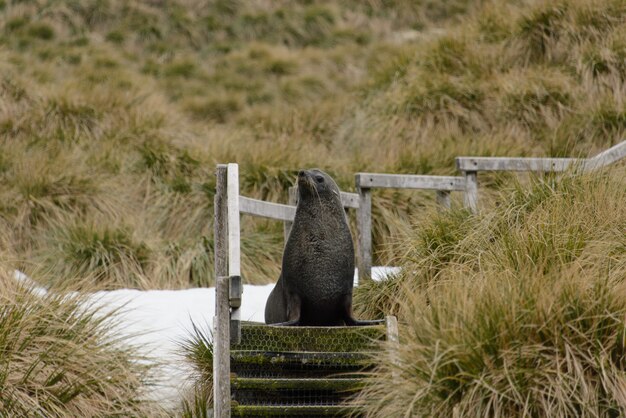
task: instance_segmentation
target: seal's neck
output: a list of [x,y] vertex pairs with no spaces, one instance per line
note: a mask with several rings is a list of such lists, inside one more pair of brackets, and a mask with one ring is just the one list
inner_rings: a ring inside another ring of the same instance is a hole
[[313,229],[342,228],[347,226],[346,215],[340,201],[333,201],[311,198],[299,203],[296,209],[296,218],[306,218],[307,222],[302,224],[308,225]]

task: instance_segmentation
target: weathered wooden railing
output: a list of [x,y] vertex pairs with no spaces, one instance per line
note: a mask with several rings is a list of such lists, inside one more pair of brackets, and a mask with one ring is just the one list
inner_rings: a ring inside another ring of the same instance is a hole
[[[240,309],[243,286],[241,278],[240,259],[240,215],[245,214],[283,221],[285,225],[285,243],[288,237],[295,214],[296,193],[293,187],[289,192],[289,204],[280,204],[246,197],[239,194],[239,176],[237,164],[219,164],[216,173],[217,180],[214,207],[215,215],[214,230],[216,290],[214,328],[214,381],[215,417],[230,417],[230,344],[238,342],[241,336],[241,326]],[[341,192],[343,207],[359,209],[357,194]]]
[[371,190],[375,188],[393,188],[406,189],[433,190],[437,192],[437,202],[444,207],[450,208],[450,191],[466,191],[463,177],[443,176],[409,175],[382,174],[376,173],[356,173],[355,178],[356,187],[359,198],[359,210],[357,218],[358,239],[359,241],[357,263],[359,275],[359,280],[366,280],[371,277],[372,259],[372,211]]
[[465,181],[465,205],[475,213],[478,209],[478,186],[477,175],[479,171],[511,171],[560,172],[570,169],[580,169],[588,171],[600,168],[616,162],[626,157],[626,140],[602,152],[591,158],[584,159],[572,158],[526,158],[504,157],[456,157],[457,169],[463,173]]
[[616,162],[626,157],[626,140],[590,158],[586,159],[568,158],[526,158],[504,157],[456,157],[457,168],[463,173],[463,177],[412,175],[404,175],[369,173],[357,173],[355,177],[356,188],[358,192],[360,209],[357,218],[358,242],[359,240],[357,264],[360,280],[371,277],[372,257],[372,250],[371,231],[372,227],[371,202],[371,190],[375,188],[389,188],[433,190],[437,191],[437,202],[444,207],[450,207],[450,191],[464,191],[464,206],[475,212],[478,210],[478,188],[477,175],[479,171],[521,171],[560,172],[574,168],[579,168],[585,171],[601,168]]

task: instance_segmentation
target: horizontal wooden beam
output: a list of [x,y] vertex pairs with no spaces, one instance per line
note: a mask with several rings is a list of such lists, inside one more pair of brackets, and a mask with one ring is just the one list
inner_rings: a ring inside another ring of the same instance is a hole
[[603,167],[609,165],[618,161],[622,159],[626,158],[626,140],[623,141],[591,158],[586,160],[584,166],[585,170],[591,170]]
[[343,207],[348,208],[352,208],[356,209],[359,208],[359,195],[356,193],[340,192],[340,195]]
[[564,171],[576,164],[582,164],[585,160],[570,158],[526,158],[504,157],[457,157],[456,162],[457,168],[461,171],[539,171],[545,172],[550,171],[556,172],[560,171]]
[[272,219],[286,221],[293,221],[296,208],[293,206],[269,202],[264,201],[241,196],[239,196],[239,208],[241,213],[244,213]]
[[447,191],[461,191],[465,189],[464,177],[442,176],[416,175],[365,173],[358,173],[355,175],[357,188],[390,188],[413,189],[438,190]]

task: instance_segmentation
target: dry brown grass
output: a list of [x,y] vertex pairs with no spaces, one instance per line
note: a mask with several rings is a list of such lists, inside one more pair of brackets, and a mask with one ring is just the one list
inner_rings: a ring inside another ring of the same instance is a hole
[[84,298],[71,294],[49,293],[45,295],[38,294],[26,285],[17,282],[3,265],[0,275],[1,288],[0,293],[0,347],[1,355],[0,390],[0,414],[4,416],[45,416],[58,417],[81,416],[165,416],[164,411],[144,399],[146,387],[150,382],[150,368],[142,363],[142,358],[136,354],[135,349],[112,331],[115,321],[115,312],[105,314],[90,306]]
[[[0,20],[0,218],[11,227],[12,251],[28,272],[53,271],[72,278],[82,274],[86,266],[100,265],[96,280],[103,288],[120,286],[174,288],[211,285],[213,169],[217,162],[239,162],[243,194],[282,202],[298,168],[318,166],[332,174],[343,189],[352,189],[354,171],[452,174],[455,155],[587,156],[621,140],[626,132],[624,103],[625,79],[624,5],[618,0],[551,2],[464,1],[446,2],[319,1],[169,2],[167,8],[152,2],[58,3],[51,5],[5,2]],[[245,220],[244,270],[251,283],[275,280],[281,252],[280,225]],[[385,246],[402,235],[413,207],[425,204],[407,193],[384,193],[376,199],[374,240],[381,262]],[[77,259],[66,242],[102,244],[103,231],[125,231],[126,236],[101,263],[88,257]],[[143,262],[127,254],[145,247]]]

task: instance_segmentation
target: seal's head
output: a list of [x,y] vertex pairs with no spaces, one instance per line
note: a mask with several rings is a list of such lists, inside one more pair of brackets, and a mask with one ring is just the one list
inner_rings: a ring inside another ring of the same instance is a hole
[[340,200],[339,188],[333,179],[328,174],[318,169],[314,168],[312,169],[299,171],[298,176],[298,186],[299,200],[305,200],[311,197],[330,200]]

